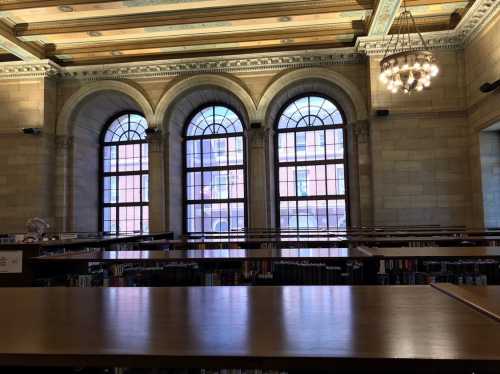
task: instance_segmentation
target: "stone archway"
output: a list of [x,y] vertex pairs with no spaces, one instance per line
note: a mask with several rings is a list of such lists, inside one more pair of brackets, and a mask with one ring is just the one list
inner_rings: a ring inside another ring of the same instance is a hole
[[339,73],[331,69],[315,67],[296,70],[284,74],[269,85],[262,96],[257,109],[257,116],[263,123],[262,135],[264,152],[260,164],[260,169],[267,172],[265,176],[266,180],[261,189],[260,194],[265,196],[266,208],[265,212],[261,212],[258,221],[266,221],[268,226],[274,227],[277,219],[274,207],[276,203],[275,198],[274,124],[281,109],[290,99],[308,93],[317,93],[328,97],[338,104],[344,113],[347,124],[347,148],[349,168],[348,178],[351,225],[355,226],[372,222],[371,174],[368,113],[365,99],[354,83]]
[[118,113],[125,111],[136,111],[142,113],[149,122],[153,117],[153,109],[149,102],[140,90],[126,83],[118,81],[101,81],[86,84],[70,96],[63,106],[59,115],[56,130],[56,162],[57,168],[56,197],[57,226],[66,231],[98,231],[99,201],[99,138],[103,127],[110,118]]

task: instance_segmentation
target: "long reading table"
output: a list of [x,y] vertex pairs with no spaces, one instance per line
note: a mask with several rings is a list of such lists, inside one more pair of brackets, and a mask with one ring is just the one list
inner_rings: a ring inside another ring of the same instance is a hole
[[433,284],[434,287],[463,302],[492,317],[500,322],[500,287],[499,285],[483,287],[457,285],[446,283],[442,283],[440,284]]
[[0,299],[9,301],[0,308],[2,335],[0,342],[0,366],[145,367],[290,369],[325,370],[346,373],[360,372],[381,373],[500,373],[500,322],[430,286],[285,286],[280,287],[80,288],[0,288]]

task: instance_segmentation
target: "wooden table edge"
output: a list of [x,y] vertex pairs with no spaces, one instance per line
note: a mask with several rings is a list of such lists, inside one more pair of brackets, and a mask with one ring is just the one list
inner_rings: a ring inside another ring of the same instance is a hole
[[[468,299],[464,293],[468,293],[467,291],[459,288],[459,286],[449,283],[441,283],[443,284],[436,283],[432,283],[431,287],[469,306],[478,311],[499,322],[500,322],[500,315],[489,309],[485,306],[479,304],[479,303],[472,300]],[[476,287],[481,287],[480,285]]]

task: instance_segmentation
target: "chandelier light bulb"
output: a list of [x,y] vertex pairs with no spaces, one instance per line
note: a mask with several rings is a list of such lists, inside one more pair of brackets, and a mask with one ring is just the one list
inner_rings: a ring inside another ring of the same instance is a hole
[[439,69],[437,65],[436,64],[432,64],[431,67],[431,76],[434,77],[438,75],[439,71]]
[[432,53],[428,50],[427,45],[422,35],[418,30],[414,19],[411,13],[406,6],[406,2],[403,0],[402,10],[394,25],[399,25],[397,33],[390,35],[390,39],[387,43],[384,56],[380,62],[381,73],[379,78],[382,83],[390,92],[395,93],[400,92],[409,94],[415,91],[421,91],[426,87],[430,87],[431,83],[431,79],[439,73],[439,69]]
[[413,83],[414,83],[415,79],[412,71],[410,71],[407,82],[410,87]]

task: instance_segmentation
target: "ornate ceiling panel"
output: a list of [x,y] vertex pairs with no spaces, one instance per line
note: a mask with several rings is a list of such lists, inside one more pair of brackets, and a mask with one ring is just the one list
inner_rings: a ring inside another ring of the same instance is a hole
[[[259,53],[267,54],[280,52],[291,53],[305,49],[358,48],[363,52],[392,32],[392,22],[399,11],[401,0],[127,0],[0,0],[0,47],[19,58],[28,61],[47,58],[61,66],[89,65],[161,60],[175,60]],[[482,7],[477,4],[493,0],[407,0],[406,3],[415,16],[418,28],[425,32],[454,32],[459,29],[467,36],[476,26],[462,26],[461,19],[471,18],[470,24],[479,24],[478,20],[470,15],[472,11],[480,12]]]

